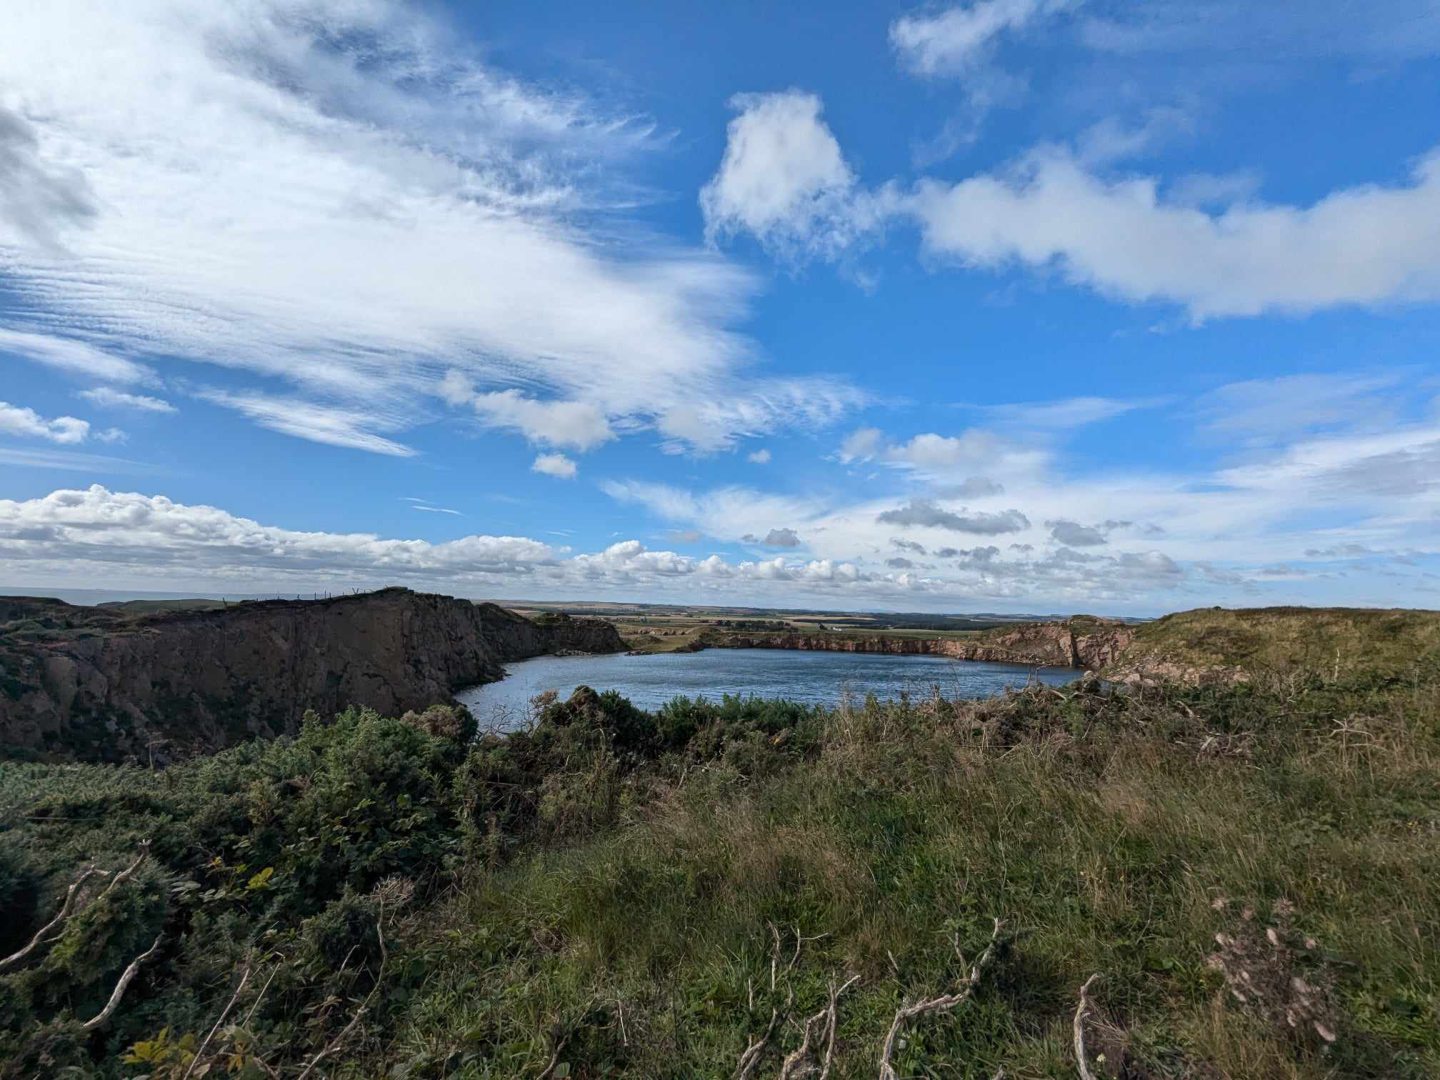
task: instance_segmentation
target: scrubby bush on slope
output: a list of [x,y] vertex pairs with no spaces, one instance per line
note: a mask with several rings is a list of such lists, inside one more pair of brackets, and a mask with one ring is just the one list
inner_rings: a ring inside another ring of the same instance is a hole
[[[1073,1026],[1079,983],[1099,971],[1082,1031],[1097,1076],[1429,1076],[1440,1072],[1440,684],[1420,667],[1407,676],[1110,693],[1097,684],[976,703],[927,702],[823,711],[783,703],[678,701],[652,715],[589,690],[545,707],[530,731],[475,741],[453,713],[391,720],[353,711],[283,742],[248,745],[159,774],[100,767],[10,767],[3,782],[0,896],[18,908],[9,953],[51,917],[82,867],[123,868],[151,841],[137,872],[102,901],[97,877],[55,941],[0,976],[0,1051],[15,1075],[59,1075],[66,1065],[118,1075],[182,1076],[195,1065],[248,1075],[431,1076],[675,1076],[780,1075],[812,1017],[814,1054],[793,1059],[791,1077],[822,1063],[835,998],[832,1077],[874,1076],[897,1009],[960,990],[1002,918],[1005,923],[968,999],[897,1027],[892,1063],[898,1076],[1074,1076]],[[85,1033],[124,967],[161,937],[106,1025]]]

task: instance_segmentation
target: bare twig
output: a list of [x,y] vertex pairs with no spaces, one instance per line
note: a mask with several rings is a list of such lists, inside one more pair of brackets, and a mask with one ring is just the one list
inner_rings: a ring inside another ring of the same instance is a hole
[[770,1020],[763,1034],[746,1048],[740,1059],[735,1076],[735,1080],[749,1080],[754,1076],[756,1068],[767,1047],[777,1025],[780,1013],[778,1009],[773,1009]]
[[[787,996],[784,1008],[772,1007],[772,1014],[765,1030],[758,1039],[748,1045],[738,1061],[735,1080],[751,1080],[783,1015],[788,1015],[794,996],[793,985],[787,985]],[[771,922],[769,926],[772,939],[772,952],[770,966],[770,987],[773,995],[777,990],[780,972],[781,939],[778,928]],[[798,961],[803,940],[797,927],[795,952],[783,971],[788,975]],[[753,990],[750,995],[750,1006],[753,1007]]]
[[[262,1003],[274,979],[284,965],[284,958],[278,954],[272,954],[275,958],[276,962],[269,975],[240,1025],[240,1029],[248,1032],[249,1024]],[[256,1054],[252,1053],[248,1058],[249,1063],[257,1066],[270,1077],[279,1080],[276,1070],[264,1061]]]
[[808,1075],[814,1071],[814,1055],[811,1047],[812,1041],[824,1026],[827,1019],[827,1009],[823,1009],[805,1020],[802,1031],[802,1039],[800,1045],[784,1058],[778,1080],[797,1080]]
[[148,856],[151,841],[147,839],[139,843],[140,853],[128,867],[116,874],[96,898],[96,902],[103,899],[119,886],[130,879],[144,862]]
[[859,981],[859,975],[852,977],[839,987],[831,990],[826,1036],[826,1048],[819,1080],[828,1080],[833,1061],[838,1025],[838,999],[850,986]]
[[[19,951],[0,960],[0,972],[22,962],[43,945],[54,939],[63,925],[75,912],[76,902],[81,894],[81,888],[91,876],[109,877],[111,873],[91,866],[82,871],[68,888],[60,910],[52,920],[39,930],[33,938]],[[98,902],[133,875],[148,855],[149,840],[141,842],[141,853],[130,866],[116,874],[91,903]]]
[[1079,999],[1073,1022],[1073,1038],[1077,1069],[1081,1080],[1096,1080],[1095,1074],[1090,1070],[1084,1039],[1084,1021],[1091,1005],[1089,994],[1090,988],[1100,976],[1098,972],[1090,976],[1080,988]]
[[249,980],[252,969],[247,965],[234,992],[191,1060],[181,1080],[188,1080],[202,1059],[210,1043],[240,996]]
[[[991,939],[956,993],[921,1000],[897,1010],[883,1045],[880,1060],[879,1080],[900,1080],[892,1064],[896,1041],[904,1025],[922,1016],[950,1011],[962,1004],[971,997],[980,980],[982,972],[991,960],[1003,923],[995,918]],[[964,958],[956,938],[955,949],[963,964]]]
[[306,1080],[319,1064],[323,1060],[335,1051],[358,1025],[369,1009],[382,983],[388,961],[388,953],[382,927],[384,912],[382,907],[376,925],[377,937],[381,955],[381,962],[371,989],[355,1012],[350,1021],[327,1045],[314,1056],[299,1075],[297,1080]]
[[271,984],[283,965],[283,958],[276,954],[277,958],[275,965],[248,1012],[241,1026],[246,1028],[261,1004]]
[[131,961],[119,978],[105,1007],[92,1019],[82,1024],[82,1029],[87,1032],[95,1030],[105,1024],[115,1012],[126,990],[136,975],[142,963],[148,959],[157,951],[163,937],[163,933],[158,935],[151,947]]
[[551,1080],[559,1063],[559,1058],[570,1038],[571,1034],[567,1033],[557,1039],[550,1059],[544,1069],[537,1075],[536,1080]]
[[82,871],[68,888],[62,906],[52,920],[43,926],[22,949],[0,960],[0,972],[21,963],[49,939],[52,934],[70,917],[81,888],[90,877],[97,875],[108,876],[108,872],[98,870],[93,867],[88,867]]
[[838,998],[860,979],[856,974],[838,987],[832,982],[830,986],[827,1006],[806,1020],[803,1027],[801,1045],[784,1059],[778,1080],[796,1080],[810,1075],[816,1071],[816,1052],[811,1043],[823,1032],[825,1047],[824,1056],[819,1068],[819,1080],[828,1080],[833,1058],[838,1021]]

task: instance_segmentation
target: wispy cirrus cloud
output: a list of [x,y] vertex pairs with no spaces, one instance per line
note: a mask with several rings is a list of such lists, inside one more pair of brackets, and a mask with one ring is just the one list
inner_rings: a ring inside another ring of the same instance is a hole
[[1389,426],[1406,407],[1416,403],[1414,386],[1409,385],[1413,373],[1398,371],[1368,371],[1340,373],[1307,373],[1241,381],[1222,386],[1198,399],[1195,409],[1204,437],[1217,440],[1237,440],[1248,446],[1280,444],[1304,433]]
[[443,514],[453,516],[463,516],[461,511],[448,507],[436,505],[429,500],[416,497],[405,497],[401,500],[408,503],[412,509],[422,512]]
[[59,336],[54,333],[24,331],[0,326],[0,352],[52,368],[71,375],[117,383],[146,383],[154,380],[154,373],[147,367],[130,359],[107,352],[79,339]]
[[1079,6],[1082,0],[973,0],[938,12],[906,15],[896,20],[890,27],[890,40],[906,68],[918,74],[928,76],[973,76],[977,68],[986,61],[999,40],[1008,35],[1019,33],[1051,17]]
[[1093,50],[1132,57],[1147,54],[1166,57],[1206,55],[1215,63],[1233,63],[1237,57],[1261,57],[1267,65],[1317,57],[1346,59],[1368,63],[1422,58],[1440,54],[1440,12],[1430,0],[1379,0],[1359,6],[1343,0],[1310,0],[1303,4],[1253,4],[1243,0],[1145,0],[1138,2],[1094,6],[1081,21],[1081,41]]
[[277,397],[256,393],[233,393],[216,390],[204,390],[198,395],[212,403],[233,409],[262,426],[281,433],[323,444],[398,457],[414,456],[414,450],[379,433],[394,430],[400,423],[357,404],[353,406],[335,405],[307,399]]
[[157,468],[144,462],[107,455],[71,450],[34,449],[15,447],[0,447],[0,463],[28,469],[52,470],[85,474],[92,476],[98,474],[139,474],[160,472]]
[[[650,427],[690,401],[746,396],[757,350],[734,328],[756,283],[712,251],[664,242],[607,211],[636,194],[623,180],[624,162],[650,145],[648,124],[506,76],[416,8],[393,0],[247,0],[235,6],[152,0],[120,7],[97,0],[69,0],[9,12],[0,50],[6,85],[0,104],[24,124],[23,149],[36,163],[6,205],[31,205],[45,177],[63,173],[84,184],[92,211],[65,219],[63,258],[12,213],[0,217],[0,267],[17,298],[6,315],[13,340],[0,342],[37,360],[94,375],[109,356],[109,379],[138,381],[144,371],[123,356],[144,353],[228,368],[235,373],[224,388],[249,416],[287,434],[391,455],[405,444],[353,425],[289,423],[277,407],[252,404],[283,399],[340,414],[377,406],[403,430],[443,400],[446,372],[457,372],[485,395],[517,390],[542,406],[579,401],[628,430]],[[733,414],[712,410],[675,438],[724,443]],[[800,408],[768,415],[773,426],[806,420]]]
[[1069,430],[1113,419],[1138,409],[1148,408],[1165,403],[1167,399],[1122,399],[1089,395],[1049,401],[1013,403],[978,407],[980,411],[997,424],[1025,430],[1044,432]]
[[110,387],[103,386],[80,391],[78,395],[96,405],[106,408],[126,409],[159,414],[172,414],[178,411],[176,407],[168,401],[157,397],[116,390]]

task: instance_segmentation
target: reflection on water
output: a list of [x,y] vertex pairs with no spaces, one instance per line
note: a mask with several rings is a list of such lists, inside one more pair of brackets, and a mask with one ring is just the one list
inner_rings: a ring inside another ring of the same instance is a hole
[[805,703],[835,705],[847,697],[862,699],[871,692],[883,700],[927,696],[937,691],[946,698],[985,698],[1035,681],[1056,686],[1074,680],[1079,673],[1069,668],[1035,668],[1013,665],[951,660],[941,657],[759,649],[711,649],[693,653],[543,657],[508,665],[505,680],[463,691],[456,697],[472,710],[483,729],[511,730],[529,721],[532,697],[551,690],[566,698],[577,686],[586,685],[600,691],[615,689],[641,708],[654,709],[678,696],[717,698],[727,694],[789,699]]

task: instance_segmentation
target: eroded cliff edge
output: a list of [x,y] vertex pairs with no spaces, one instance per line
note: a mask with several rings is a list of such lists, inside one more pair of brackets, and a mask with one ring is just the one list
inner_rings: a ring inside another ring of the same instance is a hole
[[252,737],[270,737],[294,731],[307,708],[326,715],[357,704],[391,716],[449,699],[458,688],[499,678],[504,663],[555,652],[619,652],[625,647],[612,623],[550,615],[533,621],[497,606],[397,588],[325,600],[250,602],[216,610],[133,616],[49,600],[0,597],[0,746],[86,760],[160,760],[212,750]]
[[942,656],[963,660],[1074,668],[1096,671],[1114,662],[1132,641],[1137,628],[1123,622],[1078,615],[1067,620],[1019,624],[1013,627],[987,631],[968,637],[934,637],[922,635],[835,633],[809,633],[802,631],[729,631],[706,634],[701,647],[762,648]]

